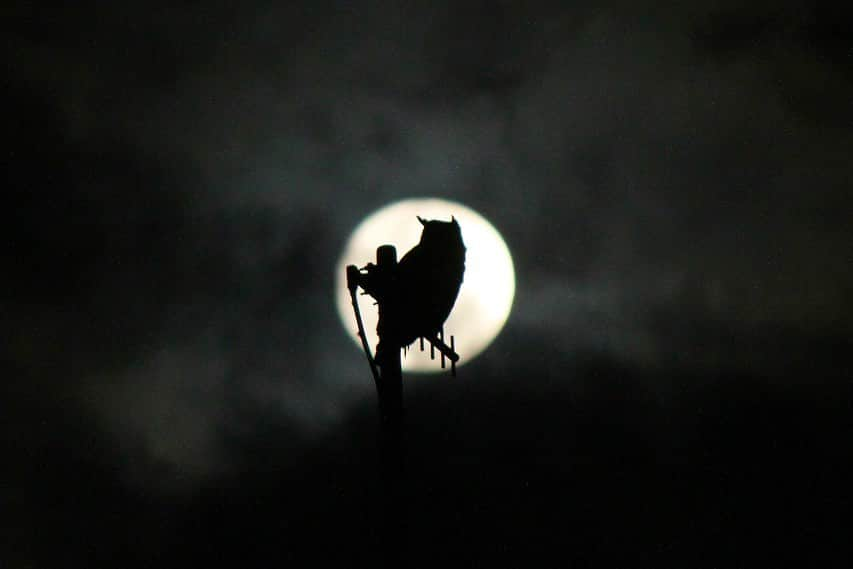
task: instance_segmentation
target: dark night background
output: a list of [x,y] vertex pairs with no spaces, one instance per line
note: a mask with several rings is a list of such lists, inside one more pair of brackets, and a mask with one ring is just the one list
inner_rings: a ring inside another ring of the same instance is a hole
[[375,394],[367,365],[340,325],[333,303],[334,265],[349,233],[365,215],[398,198],[433,195],[460,201],[483,213],[502,232],[516,260],[517,293],[510,321],[494,345],[452,379],[448,375],[406,378],[408,558],[411,567],[693,567],[850,566],[853,396],[851,365],[853,64],[850,20],[824,2],[587,3],[524,2],[239,2],[4,3],[0,19],[5,41],[4,186],[0,428],[0,568],[367,566],[378,563],[379,533]]

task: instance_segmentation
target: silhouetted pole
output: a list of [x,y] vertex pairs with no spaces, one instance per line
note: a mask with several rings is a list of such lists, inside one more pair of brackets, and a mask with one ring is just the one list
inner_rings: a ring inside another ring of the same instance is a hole
[[[399,292],[393,283],[388,281],[384,299],[378,303],[379,319],[378,333],[379,341],[375,358],[379,369],[379,378],[377,389],[383,434],[398,442],[402,418],[402,380],[400,354],[401,348],[399,340],[396,336],[393,323],[397,321],[398,315],[391,313],[398,307],[397,296]],[[377,266],[383,275],[393,275],[397,260],[395,247],[391,245],[383,245],[377,249]]]
[[405,509],[402,501],[403,453],[402,443],[403,413],[401,358],[401,345],[395,327],[400,315],[394,313],[399,307],[398,296],[400,292],[392,280],[397,262],[396,249],[391,245],[382,245],[377,250],[377,269],[385,277],[384,296],[378,303],[379,323],[377,331],[379,338],[376,353],[376,362],[379,373],[376,385],[378,398],[380,418],[380,430],[379,437],[381,461],[381,479],[383,487],[383,559],[388,567],[401,567],[405,540]]
[[[377,263],[368,265],[364,274],[356,265],[346,266],[347,284],[356,318],[359,337],[371,368],[377,392],[379,412],[379,479],[381,486],[378,507],[380,519],[380,554],[383,566],[397,568],[402,567],[405,533],[405,510],[402,498],[403,458],[402,429],[403,425],[402,377],[400,355],[402,347],[399,330],[401,314],[400,292],[397,274],[396,249],[391,245],[383,245],[376,250]],[[359,287],[376,299],[378,305],[379,319],[377,330],[379,338],[375,358],[371,356],[357,300],[357,291]]]
[[[358,328],[358,333],[376,385],[379,410],[380,498],[380,537],[381,558],[386,566],[398,568],[403,565],[407,520],[405,504],[404,416],[401,365],[401,350],[419,337],[422,351],[425,340],[429,341],[432,358],[439,350],[443,369],[449,358],[453,375],[458,357],[452,335],[449,346],[444,343],[443,326],[458,295],[465,267],[465,247],[459,226],[453,217],[450,222],[417,218],[423,227],[419,243],[403,256],[398,265],[396,249],[391,245],[382,245],[376,251],[376,264],[370,263],[360,269],[355,265],[346,266],[347,284]],[[377,331],[379,338],[375,358],[370,352],[357,299],[358,287],[377,301],[379,316]]]

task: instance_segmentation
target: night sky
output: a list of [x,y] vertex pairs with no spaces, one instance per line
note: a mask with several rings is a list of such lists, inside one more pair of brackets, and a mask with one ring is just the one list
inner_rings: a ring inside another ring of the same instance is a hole
[[378,566],[383,535],[375,391],[366,361],[340,324],[334,303],[335,263],[351,231],[368,213],[401,198],[435,196],[461,202],[480,212],[500,230],[514,256],[518,288],[510,321],[493,346],[457,374],[404,378],[406,407],[406,560],[409,567],[708,567],[849,566],[853,475],[853,341],[853,28],[827,3],[713,1],[699,4],[648,2],[264,2],[13,2],[0,10],[4,48],[4,196],[0,293],[0,568]]

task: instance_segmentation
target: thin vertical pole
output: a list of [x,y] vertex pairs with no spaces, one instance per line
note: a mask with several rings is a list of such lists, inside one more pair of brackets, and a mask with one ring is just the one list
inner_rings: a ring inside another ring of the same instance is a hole
[[397,297],[399,293],[395,288],[389,277],[393,273],[397,263],[396,250],[393,245],[383,245],[377,249],[377,264],[379,272],[386,278],[382,299],[379,303],[379,343],[377,347],[376,361],[379,367],[380,380],[377,387],[383,432],[396,441],[399,437],[402,418],[402,380],[400,354],[401,346],[396,334],[396,323],[399,317]]
[[380,418],[380,464],[383,500],[382,553],[383,560],[388,567],[403,567],[405,512],[403,501],[403,450],[402,446],[403,410],[401,361],[401,344],[396,332],[400,292],[396,288],[391,278],[397,263],[396,250],[392,245],[383,245],[377,249],[377,269],[384,277],[385,284],[379,307],[379,340],[375,358],[379,369],[379,380],[377,384]]

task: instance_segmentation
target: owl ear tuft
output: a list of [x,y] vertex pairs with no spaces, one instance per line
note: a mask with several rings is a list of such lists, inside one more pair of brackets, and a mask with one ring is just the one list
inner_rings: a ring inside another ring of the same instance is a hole
[[422,218],[420,216],[416,216],[420,223],[425,226],[427,222]]

